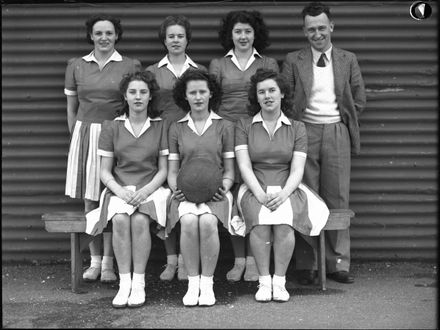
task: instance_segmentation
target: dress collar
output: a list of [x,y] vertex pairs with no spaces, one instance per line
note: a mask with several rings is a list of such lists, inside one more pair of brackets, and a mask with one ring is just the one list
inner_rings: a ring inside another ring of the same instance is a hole
[[168,55],[164,56],[158,64],[158,67],[166,66],[176,77],[178,77],[184,73],[187,69],[191,67],[198,68],[198,66],[189,56],[185,54],[186,59],[185,60],[182,70],[182,71],[179,76],[174,69],[173,65],[171,63],[168,58]]
[[[114,51],[107,61],[105,62],[104,66],[111,61],[119,62],[123,60],[122,56],[115,50]],[[87,55],[83,56],[82,59],[83,59],[87,62],[92,62],[98,63],[98,61],[95,56],[94,53],[94,51],[93,51]]]
[[124,114],[114,119],[116,121],[124,121],[124,126],[135,138],[139,138],[142,134],[146,132],[151,125],[151,122],[154,121],[158,121],[162,120],[160,117],[154,118],[147,117],[147,119],[142,128],[138,136],[136,136],[130,123],[129,119],[126,114]]
[[[281,112],[281,114],[277,121],[277,123],[274,131],[273,134],[274,135],[275,133],[282,125],[283,124],[291,126],[291,123],[289,119],[285,116],[283,112]],[[254,116],[252,120],[252,124],[261,122],[264,129],[266,130],[269,135],[270,136],[271,136],[270,132],[263,119],[260,111],[255,115]]]
[[188,127],[196,134],[200,136],[204,134],[208,128],[212,125],[212,121],[222,119],[220,116],[212,111],[210,111],[210,113],[205,123],[205,125],[201,133],[199,134],[196,129],[194,122],[191,116],[190,117],[190,112],[187,113],[185,117],[184,117],[178,121],[179,123],[184,122],[188,122]]
[[226,57],[230,57],[232,62],[237,66],[237,68],[243,71],[247,70],[250,66],[255,60],[256,57],[262,57],[254,47],[253,50],[252,54],[249,59],[244,69],[242,70],[240,66],[237,58],[232,48],[225,56]]

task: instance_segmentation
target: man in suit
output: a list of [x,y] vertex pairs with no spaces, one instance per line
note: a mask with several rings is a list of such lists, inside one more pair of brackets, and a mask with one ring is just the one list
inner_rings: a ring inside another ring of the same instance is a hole
[[[303,182],[320,194],[330,209],[349,208],[351,154],[360,154],[359,116],[365,106],[366,100],[364,84],[356,57],[353,53],[334,47],[331,41],[331,35],[334,29],[329,7],[319,2],[315,2],[305,6],[302,12],[304,33],[309,42],[309,47],[287,54],[282,67],[282,73],[288,80],[293,90],[294,100],[294,111],[297,119],[305,122],[308,138],[308,153]],[[348,230],[326,231],[326,260],[328,277],[342,283],[351,283],[355,281],[350,271],[350,235]],[[304,284],[312,284],[316,275],[316,238],[298,235],[297,244],[295,251],[296,267],[299,271],[299,283]]]

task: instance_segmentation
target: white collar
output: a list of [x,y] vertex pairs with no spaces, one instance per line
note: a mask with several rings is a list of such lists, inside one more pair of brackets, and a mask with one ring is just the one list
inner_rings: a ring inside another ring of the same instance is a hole
[[158,63],[158,67],[167,66],[168,69],[177,77],[178,77],[181,75],[190,67],[198,68],[197,64],[187,55],[185,53],[185,58],[186,58],[181,72],[178,76],[173,66],[169,60],[167,55]]
[[[273,134],[274,135],[275,133],[282,125],[283,124],[291,126],[291,124],[290,120],[286,117],[282,111],[280,116],[277,120],[277,123],[274,131]],[[261,114],[261,111],[254,115],[254,116],[252,120],[252,124],[262,122],[262,125],[269,135],[270,136],[269,130],[264,121]]]
[[257,56],[261,58],[262,57],[254,47],[253,50],[252,54],[249,59],[244,69],[242,70],[240,66],[236,55],[232,49],[224,56],[227,57],[231,57],[231,61],[237,66],[237,68],[243,71],[247,70],[250,66],[255,60],[256,55]]
[[[107,61],[105,62],[104,66],[111,61],[114,61],[119,62],[123,60],[122,56],[115,50],[114,51]],[[81,58],[88,62],[92,62],[98,63],[98,61],[95,56],[94,53],[94,51],[93,51],[87,55],[86,55]]]
[[124,126],[135,138],[139,138],[144,132],[148,130],[148,129],[151,125],[151,121],[158,121],[162,120],[160,117],[154,118],[147,117],[147,119],[142,128],[139,134],[140,135],[136,137],[136,136],[130,123],[129,119],[126,114],[124,114],[114,119],[116,121],[124,121]]
[[189,111],[186,115],[186,116],[179,120],[178,123],[187,121],[188,123],[189,128],[196,134],[200,136],[204,134],[208,128],[212,125],[212,120],[218,120],[223,118],[220,116],[212,111],[210,111],[210,113],[206,121],[203,129],[201,133],[199,134],[196,129],[194,122],[191,116]]
[[[317,50],[312,47],[311,46],[313,58],[313,63],[317,63],[322,53],[323,52],[321,52]],[[332,63],[331,62],[332,46],[332,44],[328,50],[324,52],[328,61],[328,63]]]

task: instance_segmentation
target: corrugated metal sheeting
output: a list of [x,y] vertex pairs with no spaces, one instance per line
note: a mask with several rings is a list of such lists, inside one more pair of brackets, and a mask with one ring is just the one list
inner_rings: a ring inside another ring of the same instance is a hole
[[[95,4],[79,3],[2,5],[2,260],[44,259],[68,257],[69,236],[45,232],[40,216],[44,212],[81,209],[83,205],[64,196],[65,169],[69,139],[66,121],[66,100],[63,94],[64,72],[68,58],[87,54],[92,49],[85,41],[84,21],[90,14],[103,12],[120,16],[124,29],[123,40],[116,46],[122,54],[139,59],[146,66],[164,57],[164,50],[157,38],[157,30],[164,17],[170,14],[184,14],[190,19],[194,30],[189,52],[193,59],[208,66],[210,59],[224,55],[217,37],[219,20],[228,11],[238,9],[256,9],[262,12],[270,29],[271,45],[265,54],[275,57],[281,64],[286,53],[303,47],[306,43],[301,27],[300,12],[306,2],[270,2],[152,3],[127,3]],[[404,1],[372,2],[330,2],[335,22],[333,44],[357,53],[367,88],[367,106],[361,118],[362,153],[353,159],[351,207],[357,214],[352,224],[352,257],[359,259],[417,258],[430,259],[436,258],[437,224],[437,74],[438,64],[436,3],[432,1],[433,15],[429,20],[416,21],[409,16],[410,2]]]

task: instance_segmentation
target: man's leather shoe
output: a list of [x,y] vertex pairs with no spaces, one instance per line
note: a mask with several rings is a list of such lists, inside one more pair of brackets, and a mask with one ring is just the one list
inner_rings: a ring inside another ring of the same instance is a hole
[[304,285],[309,285],[314,283],[315,273],[313,270],[300,270],[298,274],[298,280],[299,284]]
[[354,282],[354,278],[349,272],[345,271],[336,271],[338,272],[330,273],[327,276],[327,277],[341,283],[352,283]]

